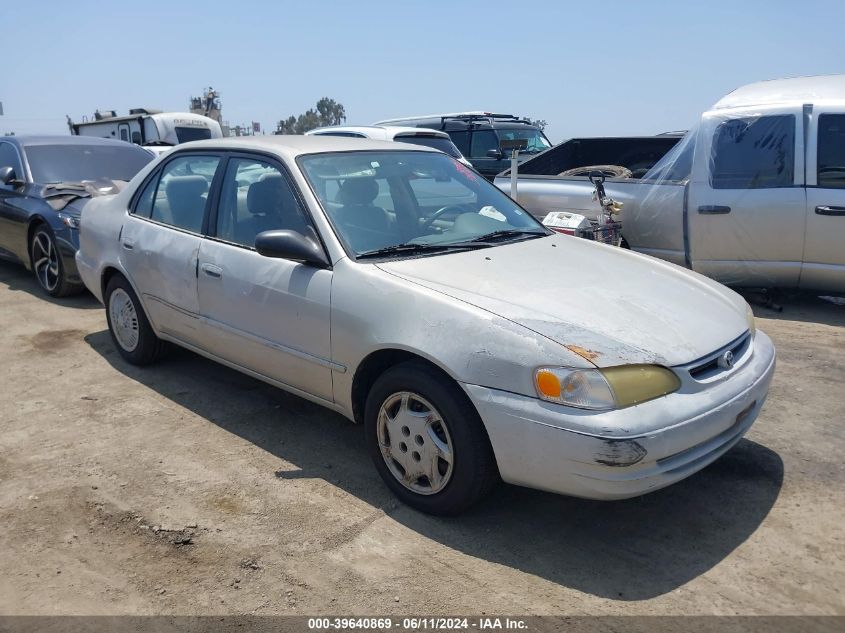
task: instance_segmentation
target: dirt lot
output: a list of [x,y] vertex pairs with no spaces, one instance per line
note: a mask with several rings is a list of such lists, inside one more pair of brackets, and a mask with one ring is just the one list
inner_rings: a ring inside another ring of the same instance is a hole
[[758,307],[758,325],[775,339],[780,360],[769,400],[747,438],[721,460],[687,481],[643,498],[613,503],[588,502],[505,486],[467,516],[446,520],[424,516],[397,504],[377,476],[365,451],[362,430],[335,414],[187,352],[177,351],[160,365],[142,370],[125,364],[111,346],[102,309],[90,295],[47,302],[23,269],[0,263],[0,614],[298,613],[399,614],[845,614],[845,327],[845,308],[809,297],[788,303],[781,314]]

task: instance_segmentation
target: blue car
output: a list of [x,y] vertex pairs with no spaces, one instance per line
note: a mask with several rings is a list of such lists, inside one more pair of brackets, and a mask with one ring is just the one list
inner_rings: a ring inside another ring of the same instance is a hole
[[75,254],[78,248],[78,230],[82,206],[93,196],[115,193],[155,156],[139,146],[117,140],[72,136],[0,136],[0,258],[22,264],[34,273],[41,287],[51,296],[58,297],[69,295],[84,289],[75,264]]

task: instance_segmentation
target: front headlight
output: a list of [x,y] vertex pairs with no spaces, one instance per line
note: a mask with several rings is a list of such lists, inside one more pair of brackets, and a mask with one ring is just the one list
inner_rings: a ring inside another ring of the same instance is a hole
[[595,410],[608,410],[627,407],[660,397],[676,391],[681,385],[679,378],[672,372],[666,368],[654,365],[624,365],[602,369],[577,369],[562,367],[541,367],[535,371],[535,386],[539,397],[544,400],[579,408]]
[[78,229],[80,225],[80,216],[73,215],[62,213],[58,213],[57,216],[62,223],[69,228]]
[[756,328],[755,317],[752,309],[750,305],[746,302],[746,317],[749,330],[751,334],[752,338],[756,335]]

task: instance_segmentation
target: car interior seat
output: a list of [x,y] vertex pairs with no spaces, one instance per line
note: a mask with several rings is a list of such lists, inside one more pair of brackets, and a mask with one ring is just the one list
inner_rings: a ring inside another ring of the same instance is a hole
[[342,206],[337,212],[338,220],[346,225],[388,233],[392,233],[392,226],[389,218],[385,210],[373,204],[379,193],[379,186],[375,179],[371,177],[349,178],[344,180],[337,194],[337,200]]
[[299,206],[293,193],[281,174],[267,174],[249,187],[246,201],[247,209],[251,215],[249,219],[238,222],[234,231],[235,242],[252,245],[257,234],[267,230],[288,229],[307,234],[307,224],[300,211]]
[[171,177],[166,184],[165,193],[172,221],[177,226],[197,233],[201,232],[206,200],[205,195],[208,190],[208,181],[203,177],[198,175]]

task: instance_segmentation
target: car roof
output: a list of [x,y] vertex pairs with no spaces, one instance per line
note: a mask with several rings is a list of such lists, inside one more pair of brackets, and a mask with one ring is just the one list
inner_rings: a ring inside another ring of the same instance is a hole
[[371,138],[373,133],[375,132],[388,138],[403,134],[416,134],[430,136],[436,136],[442,138],[450,138],[446,132],[435,129],[406,126],[382,125],[363,125],[361,126],[328,126],[314,129],[306,133],[306,135],[317,135],[329,132],[348,132],[361,134]]
[[125,141],[89,136],[63,135],[16,135],[1,138],[21,146],[54,145],[104,145],[102,146],[133,145]]
[[174,146],[173,151],[178,151],[198,149],[249,150],[264,150],[292,160],[301,155],[341,151],[393,151],[408,150],[437,152],[437,150],[426,147],[380,140],[322,135],[261,135],[263,136],[231,137],[190,142]]
[[798,77],[763,81],[749,84],[738,88],[719,100],[711,109],[717,109],[783,103],[811,104],[822,100],[827,101],[845,101],[845,74]]

